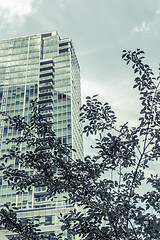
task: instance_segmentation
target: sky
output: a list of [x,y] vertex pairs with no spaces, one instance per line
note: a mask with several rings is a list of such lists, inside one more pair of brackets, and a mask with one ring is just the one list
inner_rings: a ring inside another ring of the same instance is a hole
[[51,31],[57,30],[61,38],[70,37],[73,42],[81,69],[81,78],[82,96],[83,102],[87,95],[99,94],[100,100],[109,102],[115,111],[121,123],[128,121],[133,126],[139,110],[139,105],[137,91],[132,89],[134,78],[131,67],[126,65],[121,58],[122,50],[134,50],[139,48],[145,51],[146,55],[146,62],[149,63],[156,73],[160,62],[160,50],[159,46],[160,40],[160,0],[134,0],[130,1],[126,0],[51,0],[0,0],[0,39]]
[[131,66],[126,66],[125,62],[121,59],[123,49],[135,51],[138,47],[146,53],[146,61],[154,71],[158,74],[158,69],[160,61],[160,1],[158,0],[62,0],[0,0],[0,37],[1,39],[52,31],[57,30],[62,38],[71,37],[81,69],[81,77],[82,99],[83,103],[86,96],[90,95],[99,94],[100,100],[109,102],[116,113],[120,123],[129,122],[130,126],[136,124],[136,120],[139,112],[140,107],[137,90],[132,88],[134,81],[134,76]]

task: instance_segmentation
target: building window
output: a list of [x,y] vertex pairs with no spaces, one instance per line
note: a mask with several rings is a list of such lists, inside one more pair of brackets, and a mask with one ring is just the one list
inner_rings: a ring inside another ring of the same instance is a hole
[[45,225],[51,225],[52,223],[52,216],[46,216],[45,219]]

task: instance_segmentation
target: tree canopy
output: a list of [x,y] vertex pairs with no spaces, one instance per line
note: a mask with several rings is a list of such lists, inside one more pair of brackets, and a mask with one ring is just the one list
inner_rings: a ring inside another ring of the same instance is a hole
[[[4,179],[19,193],[30,190],[32,186],[44,185],[48,187],[46,193],[49,198],[53,198],[56,193],[68,192],[68,197],[65,199],[71,204],[75,204],[81,208],[81,212],[75,209],[66,215],[60,215],[62,226],[62,232],[67,229],[71,236],[79,235],[80,239],[89,240],[156,240],[160,239],[160,178],[157,173],[149,176],[147,172],[153,161],[159,161],[160,153],[160,94],[159,83],[160,75],[156,78],[149,66],[143,62],[144,52],[139,49],[133,52],[124,50],[122,57],[127,64],[131,64],[133,70],[136,76],[133,88],[137,88],[140,95],[141,109],[138,121],[138,126],[129,127],[127,120],[124,124],[117,127],[117,119],[114,112],[111,107],[107,102],[103,104],[97,99],[97,95],[86,98],[86,102],[81,108],[80,118],[84,125],[84,133],[89,137],[92,133],[96,138],[94,144],[91,148],[95,150],[93,155],[89,154],[82,159],[73,160],[70,153],[75,150],[70,146],[62,143],[56,136],[51,123],[41,117],[41,108],[37,102],[32,102],[33,109],[30,123],[26,123],[21,116],[9,117],[4,119],[22,133],[21,137],[8,139],[6,143],[13,143],[17,145],[16,150],[8,150],[8,154],[2,155],[1,160],[7,163],[8,159],[16,158],[24,169],[13,169],[11,165],[1,164],[1,170],[3,171]],[[53,235],[47,236],[36,230],[38,226],[30,220],[26,223],[22,223],[17,217],[13,207],[6,206],[0,210],[0,224],[11,231],[19,234],[12,239],[52,239],[56,240],[61,239],[61,234],[57,236],[53,233]],[[30,150],[23,153],[18,149],[21,143],[26,143]],[[34,174],[30,175],[27,169],[34,169]],[[55,172],[54,168],[58,168],[58,176]],[[44,151],[44,149],[50,149],[50,151]],[[148,184],[148,187],[142,187]]]

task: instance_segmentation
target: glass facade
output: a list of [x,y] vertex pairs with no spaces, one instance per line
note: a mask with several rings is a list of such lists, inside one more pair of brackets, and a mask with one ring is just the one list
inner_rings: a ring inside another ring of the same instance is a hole
[[[14,116],[19,114],[24,117],[26,121],[29,121],[31,112],[30,101],[38,97],[40,104],[46,105],[42,113],[45,118],[54,122],[54,128],[58,138],[59,136],[64,143],[72,144],[72,147],[77,150],[73,154],[73,158],[83,158],[82,129],[79,120],[79,109],[81,104],[80,83],[80,69],[72,43],[70,39],[61,39],[56,31],[49,33],[20,37],[11,39],[1,40],[0,45],[0,110],[6,112],[9,116]],[[16,195],[16,192],[11,189],[3,179],[2,173],[0,175],[0,204],[2,208],[4,203],[16,203],[19,209],[18,216],[24,220],[28,217],[33,218],[39,214],[41,217],[40,224],[43,231],[49,232],[52,231],[60,232],[60,225],[58,221],[58,216],[60,212],[64,213],[68,212],[71,207],[64,202],[61,193],[54,202],[49,201],[45,196],[45,187],[34,188],[31,192],[26,192],[20,195]],[[13,128],[0,119],[0,155],[4,155],[7,150],[8,146],[5,139],[20,134]],[[8,164],[12,164],[13,167],[20,167],[16,161],[11,160]],[[20,145],[20,151],[26,151],[25,145]],[[9,148],[14,149],[14,144]]]

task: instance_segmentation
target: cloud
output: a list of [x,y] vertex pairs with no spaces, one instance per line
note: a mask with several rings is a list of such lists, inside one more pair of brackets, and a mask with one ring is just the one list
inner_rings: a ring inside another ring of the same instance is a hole
[[40,4],[41,4],[42,0],[1,0],[0,7],[0,29],[4,29],[8,27],[10,29],[14,29],[14,28],[23,24],[26,18],[27,17],[35,12]]
[[57,0],[58,7],[62,9],[64,9],[64,1],[62,0]]
[[156,14],[160,14],[160,10],[159,8],[156,12]]
[[151,26],[153,23],[148,23],[145,21],[144,21],[140,24],[142,25],[136,26],[135,26],[133,30],[131,31],[135,33],[136,32],[148,32],[149,31]]

